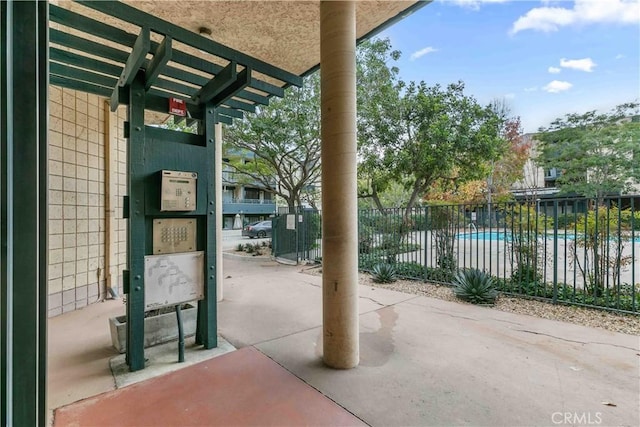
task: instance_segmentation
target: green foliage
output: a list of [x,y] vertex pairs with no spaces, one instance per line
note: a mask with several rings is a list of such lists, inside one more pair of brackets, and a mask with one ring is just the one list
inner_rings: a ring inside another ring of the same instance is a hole
[[618,106],[612,111],[602,114],[592,111],[582,114],[568,114],[563,118],[558,118],[547,128],[542,130],[536,137],[540,142],[540,154],[537,161],[543,168],[550,169],[554,168],[561,173],[556,182],[563,193],[574,193],[589,197],[601,198],[608,194],[617,194],[631,191],[633,184],[640,183],[640,165],[637,160],[640,153],[640,123],[627,118],[638,114],[639,103],[627,103]]
[[320,80],[317,72],[304,79],[302,88],[291,87],[285,90],[285,96],[281,99],[273,98],[268,106],[260,106],[254,115],[247,114],[243,119],[234,121],[233,125],[227,127],[224,138],[226,145],[226,156],[232,160],[228,165],[245,178],[246,182],[255,183],[284,199],[290,208],[300,205],[306,191],[318,181],[320,174]]
[[518,278],[539,277],[541,268],[544,264],[544,252],[545,246],[544,241],[545,231],[552,225],[550,220],[545,214],[537,212],[535,204],[510,204],[505,209],[506,225],[509,230],[507,241],[508,246],[513,255],[510,257],[511,267]]
[[485,272],[475,269],[468,269],[458,271],[454,278],[453,282],[455,295],[459,298],[474,304],[490,304],[494,302],[497,296],[497,291],[495,287],[494,278]]
[[450,269],[427,267],[425,270],[425,275],[424,277],[425,281],[438,282],[438,283],[451,284],[455,276],[455,272]]
[[236,248],[236,251],[244,251],[244,245],[242,244],[238,244]]
[[596,209],[591,210],[585,215],[581,215],[576,224],[577,233],[575,241],[570,244],[571,254],[577,265],[580,272],[584,279],[586,290],[596,296],[601,296],[607,283],[616,283],[621,268],[633,262],[633,256],[623,256],[624,246],[624,241],[618,230],[621,225],[618,218],[622,216],[616,207],[610,208],[603,206]]
[[393,265],[381,263],[374,266],[371,273],[373,281],[377,283],[390,283],[396,281],[396,270]]
[[457,268],[457,260],[454,249],[455,243],[459,230],[461,214],[456,206],[431,206],[428,208],[430,228],[434,238],[436,253],[436,263],[440,269],[452,271]]
[[402,262],[394,265],[395,267],[397,276],[406,278],[417,279],[422,279],[425,271],[423,266],[417,263],[413,262]]

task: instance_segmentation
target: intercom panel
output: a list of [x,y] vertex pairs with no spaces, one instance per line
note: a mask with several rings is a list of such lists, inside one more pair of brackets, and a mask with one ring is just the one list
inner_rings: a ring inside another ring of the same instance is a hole
[[163,254],[183,252],[191,252],[196,250],[196,218],[163,218],[153,220],[153,254]]
[[193,172],[161,170],[161,211],[192,211],[196,210],[196,193],[197,173]]

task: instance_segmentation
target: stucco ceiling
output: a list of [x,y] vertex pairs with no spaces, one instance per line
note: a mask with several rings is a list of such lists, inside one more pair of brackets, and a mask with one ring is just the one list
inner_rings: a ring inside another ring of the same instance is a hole
[[[167,1],[159,0],[143,1],[129,0],[125,3],[197,33],[200,27],[210,28],[212,39],[227,46],[288,71],[299,75],[318,65],[320,61],[320,38],[319,1],[251,1],[247,0],[225,1]],[[390,20],[409,12],[419,2],[413,1],[362,1],[357,1],[357,37],[361,38]]]

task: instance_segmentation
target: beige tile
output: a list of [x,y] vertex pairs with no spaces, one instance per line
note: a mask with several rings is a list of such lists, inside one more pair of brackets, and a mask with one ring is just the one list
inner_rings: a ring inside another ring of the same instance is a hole
[[50,117],[49,123],[49,127],[50,131],[59,132],[57,133],[62,133],[62,124],[63,120],[60,118],[54,117]]
[[69,163],[75,164],[76,162],[76,151],[71,149],[63,149],[63,161]]
[[72,163],[68,163],[64,162],[62,167],[63,173],[61,174],[65,177],[70,178],[75,178],[76,176],[76,165]]
[[89,243],[88,236],[90,235],[87,233],[80,233],[80,232],[76,234],[76,238],[77,244],[78,247],[83,246],[87,246]]
[[76,258],[76,248],[66,248],[64,249],[63,250],[63,261],[64,263],[75,262]]
[[[61,277],[56,279],[50,279],[48,282],[48,294],[51,294],[61,292],[63,289],[62,285],[62,281]],[[52,304],[49,304],[49,309],[56,308],[51,306],[51,305]]]
[[55,87],[57,86],[50,85],[49,88],[49,94],[50,102],[58,103],[58,104],[62,103],[62,89],[59,87]]
[[63,244],[65,248],[69,248],[74,247],[77,245],[77,236],[74,232],[73,234],[64,234],[63,237]]
[[48,222],[49,233],[54,234],[62,234],[63,230],[63,220],[53,220],[53,219]]
[[59,264],[49,264],[48,271],[48,276],[50,280],[53,279],[61,278],[62,276],[62,265],[61,263]]
[[63,180],[63,190],[66,192],[75,192],[76,190],[76,179],[74,178],[70,178],[64,177]]
[[49,248],[50,250],[59,249],[63,247],[63,241],[62,234],[50,234],[49,237]]
[[49,160],[49,167],[48,172],[49,170],[49,175],[55,175],[59,176],[63,175],[63,163],[57,160]]
[[53,146],[60,147],[62,147],[63,144],[62,139],[62,133],[60,132],[50,131],[49,134],[49,144]]
[[88,151],[88,144],[89,144],[86,139],[78,139],[76,142],[76,151],[82,153],[87,153]]
[[84,258],[86,259],[80,259],[76,261],[76,272],[80,273],[82,272],[86,272],[88,268],[88,259]]
[[88,190],[88,181],[87,181],[84,179],[80,180],[77,180],[76,191],[79,193],[86,193]]
[[77,200],[79,205],[79,198],[80,194],[78,194],[73,191],[64,191],[63,194],[63,204],[68,205],[75,205]]
[[63,209],[62,205],[49,205],[48,210],[48,218],[51,220],[59,220],[63,219]]
[[74,250],[76,250],[75,259],[78,261],[82,259],[86,259],[89,258],[89,246],[79,246]]
[[75,110],[74,106],[64,105],[62,105],[62,114],[61,118],[66,121],[72,123],[75,119]]
[[89,231],[89,224],[90,220],[84,219],[80,219],[78,220],[77,221],[77,232],[80,233],[85,233]]
[[67,276],[63,276],[62,281],[63,291],[66,291],[71,290],[75,288],[75,274],[72,274]]
[[63,211],[64,219],[76,219],[76,207],[72,205],[68,205],[64,206]]
[[[63,178],[60,176],[50,176],[49,179],[49,189],[52,190],[62,190],[63,188]],[[51,200],[51,194],[50,196],[50,202]]]
[[86,153],[82,153],[78,152],[76,154],[76,164],[80,166],[87,166],[88,161],[88,157]]
[[63,202],[63,192],[58,190],[50,190],[49,193],[49,203],[52,204],[62,204]]
[[75,234],[77,229],[76,222],[75,218],[72,220],[63,220],[63,225],[64,233],[67,234]]
[[53,146],[49,146],[49,158],[50,160],[61,161],[63,160],[63,152],[62,148]]
[[49,264],[57,264],[63,262],[63,250],[61,249],[51,249],[50,247],[49,254]]
[[76,176],[78,179],[82,179],[84,180],[88,179],[88,168],[85,166],[77,166],[76,169]]
[[73,136],[75,136],[75,124],[71,121],[65,119],[63,120],[62,129],[62,133],[66,135]]
[[75,135],[78,140],[87,140],[88,130],[87,132],[87,127],[85,126],[76,125]]

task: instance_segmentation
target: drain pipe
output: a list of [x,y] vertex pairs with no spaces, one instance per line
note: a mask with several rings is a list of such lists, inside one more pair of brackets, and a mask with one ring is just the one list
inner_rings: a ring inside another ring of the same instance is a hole
[[112,238],[113,222],[115,219],[115,213],[112,201],[112,183],[111,146],[112,136],[116,136],[116,132],[114,129],[117,124],[117,111],[115,120],[111,120],[110,102],[105,100],[103,104],[104,112],[104,171],[105,217],[105,271],[106,275],[105,280],[107,294],[107,298],[114,299],[118,298],[117,286],[113,286],[114,279],[112,275],[112,257],[113,245]]

